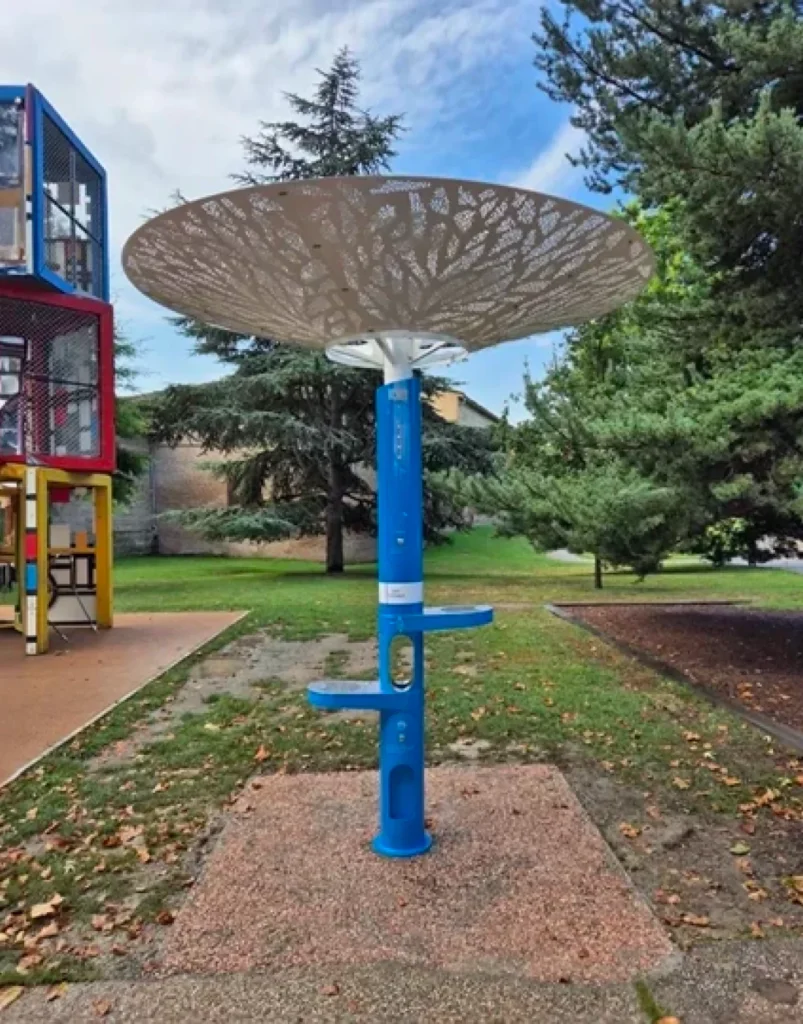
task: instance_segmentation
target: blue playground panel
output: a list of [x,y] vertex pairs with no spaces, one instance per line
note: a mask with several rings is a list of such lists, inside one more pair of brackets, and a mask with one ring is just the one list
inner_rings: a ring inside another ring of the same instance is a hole
[[88,295],[107,302],[109,297],[108,213],[106,175],[102,166],[41,93],[32,86],[0,85],[0,280],[29,283],[68,294]]
[[[377,853],[390,857],[410,857],[427,852],[433,841],[425,829],[424,784],[424,634],[429,631],[475,627],[492,622],[493,612],[490,606],[424,608],[423,601],[423,566],[421,424],[420,380],[413,377],[377,388],[377,454],[379,526],[379,681],[367,682],[332,680],[312,684],[308,689],[309,700],[315,706],[329,710],[345,708],[372,709],[380,712],[380,828],[372,846]],[[393,684],[391,650],[395,637],[409,637],[414,652],[410,683],[402,687]]]

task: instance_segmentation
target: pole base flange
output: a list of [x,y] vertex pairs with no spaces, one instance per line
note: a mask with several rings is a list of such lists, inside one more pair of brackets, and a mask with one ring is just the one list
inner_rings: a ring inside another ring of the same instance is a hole
[[433,840],[432,836],[425,831],[419,844],[400,847],[385,843],[381,834],[376,836],[372,841],[371,846],[374,852],[383,857],[396,859],[409,858],[422,855],[428,852],[432,846]]

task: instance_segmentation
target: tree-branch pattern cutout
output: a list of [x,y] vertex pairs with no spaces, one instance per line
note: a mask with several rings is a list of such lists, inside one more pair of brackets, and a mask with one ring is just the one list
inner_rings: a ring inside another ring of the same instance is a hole
[[237,332],[321,348],[337,342],[399,330],[455,338],[472,350],[597,318],[636,296],[654,271],[651,251],[634,230],[623,222],[571,202],[510,187],[439,179],[359,177],[280,183],[236,190],[181,205],[145,223],[124,246],[123,265],[131,281],[152,299],[180,313]]

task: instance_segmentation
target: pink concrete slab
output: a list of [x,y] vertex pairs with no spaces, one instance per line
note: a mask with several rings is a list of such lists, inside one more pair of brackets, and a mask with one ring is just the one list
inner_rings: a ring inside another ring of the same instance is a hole
[[375,826],[376,774],[364,773],[264,777],[247,796],[252,808],[229,823],[202,877],[167,937],[158,971],[206,973],[309,965],[366,964],[389,961],[469,972],[478,970],[511,974],[543,981],[620,981],[656,965],[672,951],[671,944],[645,902],[638,896],[594,825],[590,822],[560,771],[548,766],[438,767],[427,774],[436,845],[430,855],[405,862],[378,859],[367,847]]
[[11,630],[0,630],[0,785],[47,752],[217,635],[242,616],[242,612],[206,612],[198,613],[124,614],[116,616],[113,630],[70,630],[67,644],[54,634],[49,654],[26,658],[22,638]]

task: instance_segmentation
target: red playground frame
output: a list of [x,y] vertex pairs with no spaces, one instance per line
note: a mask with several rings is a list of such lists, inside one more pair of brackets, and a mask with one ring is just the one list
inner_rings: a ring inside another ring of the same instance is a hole
[[[0,463],[16,463],[49,467],[75,472],[113,473],[116,466],[113,311],[110,304],[91,298],[47,292],[42,289],[6,280],[0,283],[0,342],[22,337],[25,342],[26,357],[22,365],[21,378],[20,407],[25,409],[25,428],[20,452],[0,450]],[[68,322],[71,314],[76,328],[86,327],[92,317],[96,322],[97,351],[97,384],[91,386],[97,397],[96,425],[85,429],[93,436],[90,453],[83,454],[81,449],[53,455],[45,442],[36,439],[48,435],[48,418],[52,424],[66,419],[71,396],[81,385],[71,380],[59,380],[48,359],[48,348],[57,336],[56,328],[49,325]],[[3,300],[11,300],[16,313],[8,323],[2,312]]]

